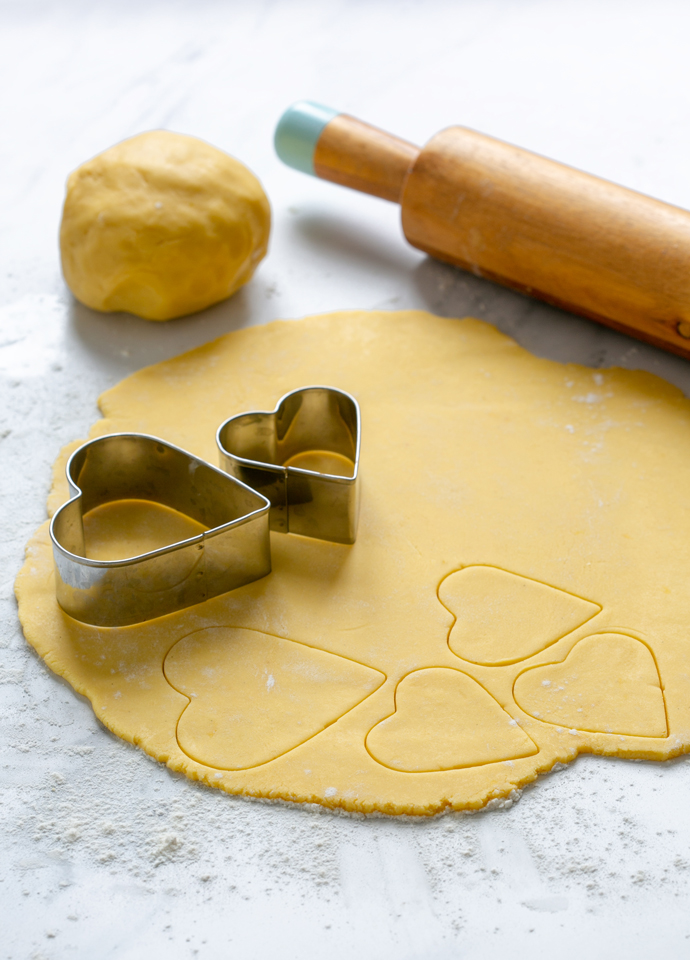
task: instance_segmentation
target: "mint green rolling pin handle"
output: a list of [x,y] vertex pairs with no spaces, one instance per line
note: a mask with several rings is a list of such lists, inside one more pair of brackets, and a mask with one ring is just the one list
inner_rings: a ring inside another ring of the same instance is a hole
[[325,127],[338,113],[333,109],[308,101],[300,101],[287,109],[280,119],[274,135],[274,144],[277,155],[287,165],[301,172],[316,176],[313,161],[314,152],[318,141]]
[[275,134],[275,148],[278,155],[286,164],[302,172],[372,195],[400,203],[404,181],[419,153],[418,148],[355,118],[310,101],[300,101],[289,108],[280,119]]

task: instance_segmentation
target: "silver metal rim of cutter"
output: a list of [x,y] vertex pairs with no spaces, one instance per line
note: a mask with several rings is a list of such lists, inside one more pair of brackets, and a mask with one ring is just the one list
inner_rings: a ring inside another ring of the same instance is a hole
[[[55,564],[57,601],[62,609],[76,620],[98,626],[124,626],[159,617],[226,592],[267,575],[271,569],[269,530],[269,501],[246,484],[176,446],[151,435],[131,433],[109,434],[86,442],[71,455],[66,470],[71,496],[54,514],[50,526]],[[96,560],[85,556],[83,517],[90,509],[121,499],[153,500],[203,523],[208,529],[197,535],[137,556],[116,560]]]
[[[151,435],[132,433],[108,434],[83,443],[69,458],[66,469],[71,498],[57,510],[49,526],[55,564],[57,601],[62,609],[74,619],[94,626],[121,627],[160,617],[227,592],[267,575],[271,570],[269,529],[347,544],[355,542],[359,505],[358,475],[361,434],[359,404],[350,394],[332,387],[311,386],[285,393],[273,410],[239,414],[224,421],[217,433],[222,470],[174,445]],[[121,499],[156,501],[204,524],[208,528],[197,535],[136,556],[111,561],[85,557],[83,516],[96,507]],[[353,464],[350,477],[283,465],[294,454],[316,449],[342,455]],[[229,438],[234,449],[225,447]]]
[[[238,414],[224,421],[218,429],[216,438],[222,467],[232,476],[260,492],[271,502],[270,525],[272,530],[347,544],[355,543],[359,509],[359,488],[358,479],[361,438],[361,417],[358,403],[349,393],[332,387],[314,385],[287,392],[278,402],[273,410]],[[351,476],[327,474],[295,466],[285,466],[292,456],[306,450],[340,454],[352,463]]]

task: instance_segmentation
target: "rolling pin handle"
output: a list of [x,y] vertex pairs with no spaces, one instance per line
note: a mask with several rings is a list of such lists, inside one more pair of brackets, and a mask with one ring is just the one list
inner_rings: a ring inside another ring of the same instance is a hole
[[324,128],[339,113],[332,109],[310,101],[299,101],[287,109],[279,120],[274,137],[274,147],[279,158],[287,165],[301,172],[316,176],[313,160],[315,148]]
[[288,108],[279,121],[274,138],[275,149],[280,159],[293,168],[350,188],[394,202],[400,202],[406,177],[419,154],[419,147],[354,118],[309,101],[301,101]]

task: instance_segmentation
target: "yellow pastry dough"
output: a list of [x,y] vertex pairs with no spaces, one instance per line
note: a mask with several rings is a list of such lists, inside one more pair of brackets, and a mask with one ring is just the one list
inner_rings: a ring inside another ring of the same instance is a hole
[[207,528],[191,518],[161,504],[138,500],[108,502],[89,511],[83,518],[86,556],[96,560],[116,560],[134,557],[198,535]]
[[214,627],[200,630],[186,637],[173,647],[164,664],[165,675],[171,685],[189,698],[189,704],[180,717],[177,734],[179,744],[187,755],[207,765],[223,769],[243,769],[263,764],[285,753],[319,733],[350,710],[382,684],[386,677],[380,672],[315,648],[253,630],[237,628]]
[[459,671],[446,668],[430,668],[413,672],[402,679],[396,690],[395,713],[373,728],[367,736],[367,748],[376,760],[396,770],[410,772],[426,772],[469,767],[529,756],[538,753],[536,745],[518,726],[516,721],[473,679]]
[[[227,417],[245,411],[272,409],[283,393],[311,383],[327,383],[353,393],[362,409],[361,510],[357,540],[353,546],[272,533],[273,571],[268,577],[189,609],[140,625],[106,630],[73,622],[56,605],[47,525],[33,536],[16,588],[25,636],[50,666],[90,699],[101,722],[172,768],[232,793],[319,803],[351,810],[428,815],[446,808],[479,808],[582,752],[662,760],[690,749],[690,593],[690,506],[685,493],[690,472],[690,405],[677,389],[646,373],[589,369],[535,358],[485,323],[408,313],[349,312],[246,329],[136,374],[102,395],[103,417],[90,434],[136,430],[160,436],[216,463],[215,428]],[[142,522],[141,505],[115,504],[89,521],[89,549],[106,551],[176,535],[180,519],[159,514]],[[51,510],[66,498],[65,450],[56,468]]]
[[658,672],[651,651],[635,637],[610,633],[587,637],[576,644],[564,662],[528,669],[518,677],[515,687],[515,699],[526,712],[543,721],[589,731],[652,737],[666,737],[668,733],[664,701]]
[[449,646],[460,657],[477,664],[502,665],[526,659],[586,622],[601,609],[598,605],[530,579],[490,566],[468,566],[443,579],[439,592],[439,599],[456,618],[449,635]]
[[199,310],[226,298],[248,281],[266,252],[270,227],[270,206],[259,181],[243,164],[216,148],[196,138],[161,130],[141,134],[117,144],[81,166],[69,176],[60,232],[60,248],[64,277],[73,294],[86,305],[102,311],[126,311],[151,320],[166,320]]

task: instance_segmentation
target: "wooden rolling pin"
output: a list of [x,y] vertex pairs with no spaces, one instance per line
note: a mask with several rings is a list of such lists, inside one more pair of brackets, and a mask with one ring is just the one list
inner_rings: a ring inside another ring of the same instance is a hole
[[690,213],[678,208],[463,127],[451,127],[439,133],[422,149],[347,115],[304,101],[290,107],[280,120],[274,139],[279,158],[296,169],[401,204],[403,229],[408,242],[432,256],[597,321],[690,359]]

